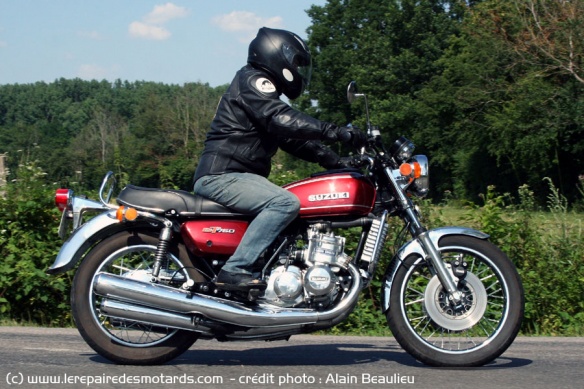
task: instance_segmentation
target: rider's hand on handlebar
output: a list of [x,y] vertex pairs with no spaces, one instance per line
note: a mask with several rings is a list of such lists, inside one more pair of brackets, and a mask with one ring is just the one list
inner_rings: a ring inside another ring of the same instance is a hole
[[337,135],[339,140],[344,143],[350,144],[356,148],[361,148],[367,144],[367,136],[356,127],[339,127],[337,131]]

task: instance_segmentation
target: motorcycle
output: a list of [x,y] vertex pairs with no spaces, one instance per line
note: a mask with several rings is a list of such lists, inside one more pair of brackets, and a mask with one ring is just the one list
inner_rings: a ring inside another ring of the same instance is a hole
[[[386,149],[379,128],[371,125],[366,95],[358,92],[355,81],[346,89],[349,102],[364,98],[369,142],[348,160],[351,167],[323,172],[283,186],[298,197],[302,206],[298,216],[256,263],[258,276],[267,282],[266,290],[223,291],[214,284],[217,273],[238,246],[251,218],[186,191],[125,186],[112,204],[115,179],[110,171],[103,180],[97,201],[76,195],[69,189],[57,189],[56,204],[63,211],[59,233],[66,240],[48,273],[59,274],[77,267],[71,289],[71,307],[76,326],[87,344],[103,357],[120,364],[163,364],[182,354],[199,339],[225,341],[289,339],[293,335],[328,329],[344,321],[356,307],[360,293],[373,280],[388,235],[390,216],[403,220],[400,242],[410,235],[393,256],[382,277],[381,308],[392,334],[405,351],[426,365],[451,367],[480,366],[493,361],[509,347],[519,331],[524,311],[524,296],[520,278],[510,259],[480,231],[462,227],[425,228],[413,197],[424,197],[429,191],[428,157],[413,154],[414,144],[402,136]],[[348,230],[357,231],[358,242],[347,242]]]

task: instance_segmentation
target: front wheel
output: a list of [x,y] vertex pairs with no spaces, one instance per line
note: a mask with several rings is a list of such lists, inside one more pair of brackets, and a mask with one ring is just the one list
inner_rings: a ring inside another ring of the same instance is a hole
[[417,359],[428,365],[448,367],[481,366],[492,361],[504,352],[511,344],[519,331],[524,311],[524,296],[521,281],[513,264],[503,252],[490,242],[467,236],[448,236],[440,240],[439,250],[448,268],[459,274],[458,289],[463,296],[459,304],[451,304],[446,292],[428,262],[418,256],[411,255],[406,258],[393,279],[390,298],[390,308],[387,314],[388,324],[395,338],[405,350]]
[[[142,365],[161,364],[176,357],[188,349],[199,338],[197,333],[111,317],[101,313],[100,308],[102,298],[93,292],[93,283],[97,274],[103,272],[148,282],[151,278],[158,238],[158,233],[151,231],[129,231],[118,232],[97,244],[86,256],[80,265],[75,275],[71,292],[72,313],[79,331],[86,342],[101,355],[117,363]],[[173,243],[169,249],[169,253],[160,273],[161,282],[169,286],[179,287],[188,279],[199,281],[200,275],[193,266],[183,244]]]

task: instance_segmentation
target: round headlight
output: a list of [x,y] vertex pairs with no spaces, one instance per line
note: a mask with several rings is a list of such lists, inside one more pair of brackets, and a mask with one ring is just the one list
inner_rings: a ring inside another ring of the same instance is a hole
[[399,163],[403,163],[412,157],[415,146],[411,141],[404,137],[399,137],[390,148],[390,152],[393,158],[397,160]]

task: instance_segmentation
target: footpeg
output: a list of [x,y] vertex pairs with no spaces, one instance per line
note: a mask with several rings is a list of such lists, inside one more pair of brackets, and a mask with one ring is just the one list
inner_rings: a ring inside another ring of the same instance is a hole
[[265,290],[266,289],[260,290],[262,289],[255,289],[255,288],[249,290],[247,298],[249,302],[255,302],[258,298],[262,296]]
[[215,281],[216,287],[222,290],[229,291],[247,292],[251,290],[256,289],[262,292],[266,290],[267,286],[266,282],[256,279],[254,279],[247,282],[232,283],[220,282]]

